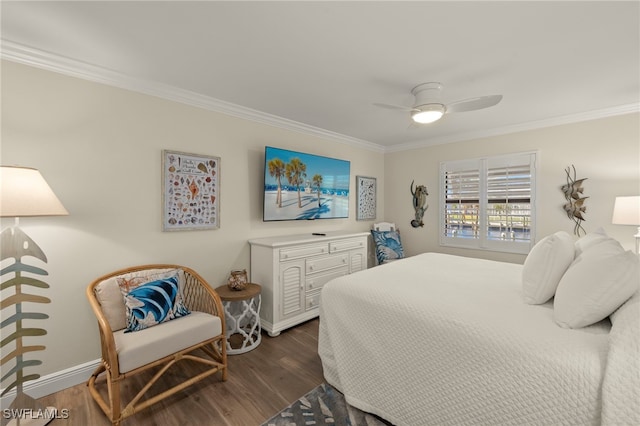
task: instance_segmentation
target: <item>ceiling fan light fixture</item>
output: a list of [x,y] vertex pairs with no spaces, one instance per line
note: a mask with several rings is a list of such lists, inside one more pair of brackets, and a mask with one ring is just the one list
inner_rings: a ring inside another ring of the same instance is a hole
[[436,103],[419,106],[415,108],[411,115],[412,120],[417,123],[422,124],[427,124],[432,123],[441,119],[445,112],[445,106],[441,104]]

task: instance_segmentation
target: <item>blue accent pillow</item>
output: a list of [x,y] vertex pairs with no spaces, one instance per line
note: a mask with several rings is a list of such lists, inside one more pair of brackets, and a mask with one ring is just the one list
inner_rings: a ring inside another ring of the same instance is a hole
[[382,231],[370,230],[376,247],[376,256],[379,264],[382,264],[390,260],[392,260],[404,258],[404,254],[399,232],[397,231]]
[[179,297],[178,276],[173,276],[166,278],[160,279],[140,285],[130,291],[124,296],[127,318],[127,325],[125,333],[129,332],[142,330],[161,323],[167,321],[190,314],[190,312],[184,305]]

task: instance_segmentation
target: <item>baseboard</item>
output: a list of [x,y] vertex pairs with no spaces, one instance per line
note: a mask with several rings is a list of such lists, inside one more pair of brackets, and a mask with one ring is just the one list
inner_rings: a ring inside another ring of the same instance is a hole
[[[76,385],[86,382],[100,364],[100,359],[92,361],[38,378],[38,379],[24,383],[23,391],[30,396],[37,399]],[[15,397],[16,393],[15,389],[13,389],[2,397],[0,402],[0,406],[4,407],[8,407]]]

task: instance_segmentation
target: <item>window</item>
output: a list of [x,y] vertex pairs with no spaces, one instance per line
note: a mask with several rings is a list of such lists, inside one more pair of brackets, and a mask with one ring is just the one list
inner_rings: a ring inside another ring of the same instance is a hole
[[489,157],[469,160],[442,162],[440,166],[441,192],[440,245],[521,253],[528,253],[534,242],[535,169],[536,153],[526,153],[503,156]]

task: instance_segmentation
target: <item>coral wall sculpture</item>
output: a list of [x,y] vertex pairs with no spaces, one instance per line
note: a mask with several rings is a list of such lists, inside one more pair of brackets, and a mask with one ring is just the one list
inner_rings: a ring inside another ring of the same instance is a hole
[[584,215],[586,212],[585,200],[590,197],[583,196],[584,189],[581,184],[588,178],[576,179],[576,170],[574,165],[565,169],[566,175],[566,184],[562,185],[561,189],[565,196],[566,202],[563,206],[563,208],[570,219],[574,221],[574,234],[578,236],[585,232],[585,231],[581,224],[585,219]]
[[427,196],[429,195],[426,186],[422,185],[417,185],[414,191],[414,181],[412,181],[411,188],[411,193],[413,196],[413,205],[415,212],[415,219],[411,220],[411,226],[415,228],[424,226],[423,219],[424,212],[428,209],[428,205],[426,205]]

